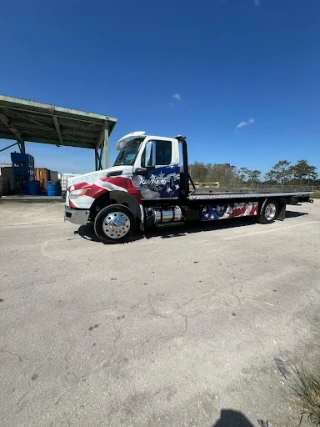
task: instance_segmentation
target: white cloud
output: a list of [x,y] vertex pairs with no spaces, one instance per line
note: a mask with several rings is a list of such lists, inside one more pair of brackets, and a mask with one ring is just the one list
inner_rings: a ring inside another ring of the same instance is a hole
[[176,93],[172,95],[172,98],[178,101],[182,100],[181,99],[181,95],[177,93]]
[[171,107],[173,107],[173,103],[171,102],[170,102],[167,104]]
[[247,121],[243,121],[239,123],[236,127],[236,131],[237,131],[242,128],[244,127],[252,124],[255,123],[255,119],[251,118]]
[[260,6],[260,0],[254,0],[254,5],[256,6]]

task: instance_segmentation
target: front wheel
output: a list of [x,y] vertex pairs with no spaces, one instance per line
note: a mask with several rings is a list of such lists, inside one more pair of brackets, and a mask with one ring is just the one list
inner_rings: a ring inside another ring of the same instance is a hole
[[116,204],[115,205],[111,205],[104,208],[98,213],[95,219],[94,226],[95,233],[100,240],[104,243],[110,244],[127,242],[133,234],[136,228],[136,220],[134,215],[128,207]]
[[265,204],[257,218],[258,222],[265,224],[272,223],[277,218],[278,212],[278,205],[276,201],[274,200],[270,200]]

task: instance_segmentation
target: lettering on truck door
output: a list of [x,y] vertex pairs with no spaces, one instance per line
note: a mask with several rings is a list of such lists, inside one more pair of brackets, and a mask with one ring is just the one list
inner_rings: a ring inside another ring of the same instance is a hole
[[145,169],[144,171],[140,171],[135,175],[133,177],[133,183],[140,192],[142,199],[167,199],[178,198],[180,187],[180,167],[178,163],[173,161],[175,156],[173,156],[172,141],[168,140],[149,140],[146,144],[146,146],[141,157],[141,169]]

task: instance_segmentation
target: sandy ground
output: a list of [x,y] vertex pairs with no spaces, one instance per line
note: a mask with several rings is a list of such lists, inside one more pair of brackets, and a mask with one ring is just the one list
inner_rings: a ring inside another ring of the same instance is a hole
[[254,224],[250,219],[216,224],[209,227],[179,228],[150,233],[128,244],[109,246],[95,240],[90,227],[78,227],[63,221],[63,204],[42,204],[0,203],[0,410],[2,427],[124,426],[189,427],[244,427],[264,425],[269,421],[269,427],[298,426],[298,410],[292,402],[289,390],[290,378],[286,379],[277,368],[273,358],[280,358],[287,366],[298,361],[309,364],[319,360],[320,292],[319,270],[320,240],[320,200],[314,203],[288,207],[287,220],[269,225]]

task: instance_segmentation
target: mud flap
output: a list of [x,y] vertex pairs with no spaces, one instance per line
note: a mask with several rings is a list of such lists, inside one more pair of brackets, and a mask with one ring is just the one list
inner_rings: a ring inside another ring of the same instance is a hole
[[286,213],[286,204],[285,202],[280,204],[279,205],[279,212],[277,218],[277,220],[279,220],[283,221],[285,219]]
[[143,233],[145,230],[145,218],[143,205],[140,205],[141,217],[140,224],[140,228]]

